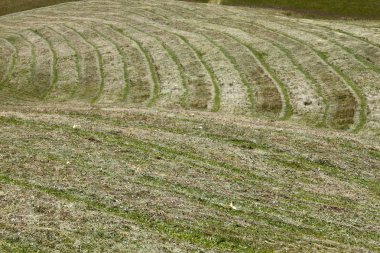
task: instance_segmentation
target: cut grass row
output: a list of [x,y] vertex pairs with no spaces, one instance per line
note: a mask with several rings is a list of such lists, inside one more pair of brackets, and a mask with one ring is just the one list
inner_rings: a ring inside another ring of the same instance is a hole
[[[276,48],[286,56],[294,69],[302,73],[305,79],[309,81],[315,92],[324,103],[325,107],[322,119],[316,124],[320,126],[328,125],[336,128],[351,129],[356,132],[363,128],[367,121],[367,103],[364,93],[358,88],[358,84],[347,73],[342,71],[339,65],[334,64],[326,52],[312,45],[301,37],[296,37],[291,33],[285,33],[270,25],[246,20],[247,16],[240,18],[228,17],[230,25],[216,20],[208,21],[207,12],[200,10],[198,14],[202,15],[205,21],[211,23],[207,32],[199,30],[198,24],[188,22],[177,22],[176,29],[172,29],[164,22],[173,22],[168,19],[167,10],[155,15],[159,17],[153,21],[148,20],[155,13],[147,14],[145,10],[139,12],[127,10],[119,13],[127,14],[125,18],[131,20],[139,25],[139,32],[151,36],[161,42],[162,49],[171,57],[178,70],[179,78],[187,89],[182,94],[181,102],[183,106],[190,96],[189,87],[193,84],[189,80],[183,63],[179,53],[170,43],[166,43],[161,37],[151,31],[157,29],[161,32],[173,35],[192,50],[208,73],[214,90],[214,96],[211,111],[218,111],[221,105],[222,95],[225,91],[221,88],[224,83],[220,82],[219,74],[214,68],[214,63],[203,55],[203,51],[199,48],[203,42],[191,42],[193,35],[216,47],[220,54],[226,58],[226,64],[235,69],[241,85],[240,89],[246,91],[244,95],[251,104],[259,99],[253,99],[252,92],[256,92],[255,96],[260,95],[255,86],[255,90],[247,88],[250,81],[243,73],[241,66],[237,66],[237,61],[230,57],[236,57],[230,53],[228,48],[223,45],[216,46],[218,41],[208,34],[213,33],[219,33],[238,43],[247,49],[257,62],[260,68],[271,80],[282,99],[280,107],[282,111],[280,118],[289,120],[295,112],[299,113],[293,100],[292,88],[279,77],[277,70],[272,68],[269,58],[260,46],[253,44],[246,44],[232,29],[253,37],[257,31],[263,31],[257,35],[265,41],[270,42],[271,47]],[[316,79],[308,68],[302,67],[293,50],[296,43],[310,51],[323,62],[327,70],[333,70],[335,78],[341,79],[336,83],[344,87],[334,87],[335,91],[330,96],[328,89],[321,86],[320,79]],[[150,101],[148,105],[153,106],[160,97],[161,81],[158,75],[159,63],[152,58],[152,54],[147,50],[145,45],[139,45],[149,66],[148,70],[152,83]],[[96,8],[89,3],[89,10],[80,11],[84,17],[74,17],[74,11],[70,16],[70,12],[50,11],[48,13],[55,13],[66,20],[84,20],[95,23],[101,22],[100,18],[86,18],[85,16]],[[125,30],[120,27],[122,16],[115,12],[116,16],[103,20],[104,24],[113,26],[117,29],[122,29],[129,37],[132,27]],[[57,64],[59,57],[51,51],[55,49],[50,46],[52,57],[51,85],[57,82]],[[93,102],[97,102],[102,94],[105,83],[104,77],[105,73],[104,66],[99,67],[101,87]],[[352,55],[359,62],[371,66],[369,62],[352,53],[353,49],[339,45],[342,50]],[[186,7],[171,3],[170,11],[177,17],[176,9],[186,10],[186,14],[190,15],[192,12]],[[130,76],[126,74],[128,67],[124,58],[124,82],[130,81]],[[268,101],[272,93],[267,95],[263,87],[264,101]],[[319,118],[318,107],[313,105],[314,114]],[[147,32],[142,32],[144,25],[153,27]],[[138,35],[135,39],[135,43],[145,40]],[[147,20],[147,22],[141,22],[135,15]],[[126,93],[131,87],[123,89],[124,98]],[[98,62],[105,63],[98,60],[102,53],[97,51]],[[43,19],[44,15],[40,15],[38,19]],[[352,106],[352,113],[347,107]],[[223,27],[229,28],[222,32]],[[102,17],[105,13],[97,14]],[[338,98],[344,95],[345,99]],[[120,45],[118,50],[116,46],[116,51],[120,51]],[[377,66],[372,64],[372,69]],[[78,64],[80,69],[82,64]]]
[[[141,160],[138,157],[142,155],[147,159],[147,166],[159,169],[158,174],[164,168],[170,168],[169,163],[168,163],[171,159],[175,159],[176,163],[180,161],[185,163],[190,162],[189,166],[196,167],[200,164],[200,169],[209,167],[214,173],[209,174],[216,176],[215,172],[226,166],[226,170],[221,170],[227,173],[224,178],[234,178],[238,175],[246,175],[242,168],[235,172],[231,171],[234,170],[229,164],[213,161],[209,158],[205,159],[198,155],[194,155],[193,150],[186,151],[179,151],[174,147],[164,147],[168,144],[163,144],[159,145],[131,137],[124,136],[120,138],[122,136],[116,136],[92,130],[93,131],[81,130],[74,130],[69,126],[57,125],[53,122],[47,124],[46,122],[42,123],[35,123],[32,121],[27,120],[20,121],[18,120],[14,123],[21,127],[28,126],[26,127],[33,129],[40,129],[44,131],[54,132],[55,130],[60,132],[63,131],[73,136],[78,136],[74,138],[77,139],[95,138],[102,143],[101,146],[110,148],[109,147],[113,146],[121,148],[126,148],[130,151],[124,154],[136,153],[132,150],[138,150],[137,158],[127,157],[132,162]],[[244,219],[250,219],[269,222],[270,226],[285,229],[282,233],[288,231],[293,231],[295,236],[299,231],[302,234],[307,233],[316,236],[313,231],[308,229],[304,230],[300,226],[294,227],[286,222],[274,218],[278,215],[282,216],[284,211],[281,207],[277,210],[275,206],[269,205],[266,207],[258,203],[259,210],[263,211],[266,213],[263,217],[260,212],[252,214],[250,196],[243,196],[239,197],[240,187],[246,188],[250,185],[255,185],[255,189],[259,189],[265,185],[265,178],[255,176],[256,180],[252,181],[247,177],[244,181],[235,186],[241,185],[235,189],[236,193],[235,197],[229,196],[237,201],[243,208],[242,210],[235,213],[223,207],[219,204],[215,206],[213,203],[217,202],[228,203],[228,197],[227,199],[222,195],[218,196],[214,194],[209,196],[207,192],[203,192],[205,199],[200,199],[200,203],[204,202],[209,208],[228,211],[232,216],[245,217]],[[153,187],[156,187],[164,191],[174,191],[173,193],[180,194],[178,193],[185,194],[183,197],[189,198],[195,200],[197,200],[196,196],[200,193],[195,187],[188,188],[182,183],[174,187],[173,185],[176,185],[174,181],[167,181],[157,178],[148,178],[143,175],[142,180]],[[182,234],[183,231],[179,231],[180,240],[186,240],[206,247],[210,243],[208,240],[212,241],[221,239],[226,241],[223,243],[211,244],[211,247],[221,247],[221,249],[231,249],[229,243],[233,242],[233,246],[239,251],[243,251],[242,248],[236,247],[235,244],[244,245],[249,245],[244,242],[243,244],[240,240],[235,241],[233,238],[233,234],[231,234],[232,238],[228,236],[227,229],[224,233],[227,238],[221,238],[212,236],[213,239],[198,238],[199,234],[204,233],[196,228],[196,230],[191,229],[186,231],[194,231],[197,233],[188,238],[189,234]],[[305,227],[310,221],[310,225],[316,226],[321,229],[322,227],[330,231],[330,229],[342,229],[342,224],[336,223],[335,225],[331,224],[328,226],[338,226],[335,228],[328,228],[325,223],[319,223],[318,219],[314,219],[310,217],[305,217]],[[157,155],[161,157],[159,160],[168,164],[160,169],[155,167],[153,160]],[[164,225],[167,229],[164,233],[170,236],[176,238],[177,235],[172,235],[170,223],[165,222]],[[101,121],[97,123],[99,127],[106,122],[111,123],[108,116]],[[355,232],[350,227],[353,236],[360,236],[361,231]],[[339,236],[335,239],[343,243],[347,242],[343,238]],[[279,181],[275,180],[276,181],[270,181],[272,186],[274,184],[280,187]],[[128,121],[120,120],[117,124],[128,124]],[[241,229],[241,232],[246,231],[243,233],[252,233],[252,230]],[[113,178],[121,178],[123,175],[109,175]],[[295,205],[294,209],[295,213],[300,208]],[[330,203],[345,203],[340,201],[333,201]],[[323,201],[322,195],[319,200],[327,204],[328,202]],[[115,156],[121,156],[116,152],[110,159]],[[59,163],[64,163],[66,158],[63,158]],[[366,235],[376,240],[370,233]],[[36,153],[41,153],[41,150],[36,150]],[[289,206],[287,209],[289,211],[293,208]],[[79,157],[78,157],[77,161],[81,164]],[[51,157],[54,161],[57,158]],[[245,210],[250,211],[245,214]],[[201,165],[204,162],[208,164]],[[73,192],[69,194],[78,194]],[[114,152],[111,148],[110,152]],[[214,191],[218,189],[214,187]],[[260,197],[256,195],[254,198]],[[339,235],[338,231],[335,235]],[[292,240],[287,242],[293,242],[293,238]],[[12,120],[7,122],[9,123],[13,121]],[[123,160],[123,157],[118,158]],[[285,200],[286,201],[285,197],[281,202]],[[143,166],[141,163],[139,167]],[[280,233],[281,229],[277,231]],[[92,167],[90,164],[89,169]],[[302,202],[298,203],[303,205]],[[263,231],[264,227],[260,230]],[[78,121],[73,119],[72,121]],[[159,128],[162,126],[156,126]],[[157,142],[161,142],[159,139]],[[148,175],[152,175],[149,172]],[[273,240],[276,237],[272,237]],[[222,225],[217,225],[218,227]],[[310,166],[314,167],[315,165]]]
[[[354,96],[357,100],[358,106],[359,107],[358,112],[359,116],[357,117],[356,122],[352,129],[352,130],[356,132],[360,130],[364,126],[366,122],[366,112],[367,104],[363,95],[354,82],[336,66],[328,61],[325,54],[301,39],[295,37],[283,32],[261,24],[257,22],[240,20],[238,22],[239,26],[223,25],[229,28],[232,27],[241,30],[245,33],[248,29],[241,29],[241,26],[245,23],[251,27],[252,25],[268,31],[290,39],[294,42],[299,43],[313,51],[326,65],[333,69],[336,75],[343,81],[347,88],[351,90]],[[343,123],[339,122],[340,118],[338,121],[333,123],[337,127],[347,128],[352,122],[349,118],[347,123],[343,118]],[[182,10],[186,10],[188,12],[187,8],[182,8]],[[339,107],[338,105],[337,113],[339,114]],[[342,108],[346,106],[343,102]],[[227,23],[231,24],[231,22],[222,22]],[[202,15],[206,18],[206,14]],[[333,116],[330,120],[334,120]],[[325,91],[326,95],[329,92]],[[338,99],[337,103],[341,102]],[[219,24],[216,21],[215,24]],[[233,21],[236,23],[236,20]],[[352,121],[355,121],[353,118]],[[330,115],[331,118],[331,112]]]

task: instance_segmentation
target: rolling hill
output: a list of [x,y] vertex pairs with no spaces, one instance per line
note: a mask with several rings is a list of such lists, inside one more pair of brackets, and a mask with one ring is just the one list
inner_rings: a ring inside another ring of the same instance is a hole
[[65,2],[74,1],[79,1],[77,0],[15,0],[2,0],[0,3],[0,15],[3,15],[18,12],[37,8],[47,6],[53,5]]
[[[215,3],[227,5],[238,6],[263,7],[292,11],[296,14],[305,15],[309,17],[326,18],[344,18],[367,19],[380,19],[380,2],[376,0],[360,1],[362,0],[185,0],[185,1],[205,3]],[[288,12],[287,15],[291,15],[293,13]]]
[[83,0],[0,16],[0,248],[2,252],[259,252],[285,251],[374,252],[380,250],[380,61],[380,21],[315,20],[288,16],[279,11],[165,0]]

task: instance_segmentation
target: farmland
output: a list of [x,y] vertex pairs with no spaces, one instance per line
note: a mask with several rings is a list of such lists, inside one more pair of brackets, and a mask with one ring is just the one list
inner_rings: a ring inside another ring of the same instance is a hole
[[380,50],[380,21],[316,20],[288,16],[281,11],[173,1],[84,0],[0,16],[0,252],[256,252],[289,251],[375,252],[380,250]]
[[74,1],[76,0],[19,0],[15,1],[13,0],[2,0],[0,3],[0,15],[8,14],[32,9],[61,3],[63,2]]
[[369,0],[365,1],[357,0],[314,0],[310,1],[304,0],[231,0],[183,0],[186,1],[204,3],[215,3],[234,6],[242,6],[259,7],[279,9],[287,11],[287,15],[294,14],[317,18],[344,18],[367,19],[380,19],[380,2],[376,0]]

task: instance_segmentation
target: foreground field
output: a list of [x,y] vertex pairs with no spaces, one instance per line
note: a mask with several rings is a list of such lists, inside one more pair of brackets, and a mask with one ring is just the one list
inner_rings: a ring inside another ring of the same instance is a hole
[[380,186],[379,182],[380,142],[367,137],[324,130],[315,130],[290,124],[200,112],[155,111],[138,109],[115,109],[87,108],[77,109],[27,106],[3,107],[0,113],[0,247],[2,252],[46,251],[117,252],[186,252],[190,251],[233,252],[246,252],[280,250],[287,251],[334,251],[341,252],[380,251]]
[[170,1],[91,0],[63,4],[0,17],[0,252],[244,252],[299,251],[372,252],[380,250],[380,22],[332,21],[297,19],[272,11]]

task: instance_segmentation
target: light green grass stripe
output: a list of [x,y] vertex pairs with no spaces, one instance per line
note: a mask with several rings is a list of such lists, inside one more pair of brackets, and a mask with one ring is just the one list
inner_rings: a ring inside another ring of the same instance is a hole
[[214,95],[213,106],[211,110],[214,112],[216,112],[220,110],[221,98],[220,85],[218,82],[215,74],[212,67],[204,60],[203,55],[200,51],[191,44],[186,37],[177,33],[172,33],[174,34],[183,41],[186,45],[193,50],[205,68],[207,72],[208,72],[212,82],[214,90]]
[[237,62],[236,58],[231,55],[226,48],[220,45],[211,38],[213,37],[202,34],[207,40],[211,43],[229,60],[231,64],[234,68],[239,74],[240,79],[242,82],[247,91],[247,96],[250,106],[249,105],[250,112],[253,116],[254,115],[255,101],[253,96],[254,92],[252,87],[247,80],[243,72],[239,66]]
[[289,94],[286,86],[278,77],[266,61],[263,53],[259,52],[258,50],[254,48],[250,45],[244,42],[232,35],[228,33],[224,33],[224,34],[233,39],[240,44],[249,50],[255,58],[256,60],[264,69],[270,76],[274,83],[279,89],[279,91],[282,95],[283,99],[283,110],[282,114],[280,118],[282,120],[286,120],[290,118],[293,114],[293,109],[292,105],[290,101]]
[[[79,84],[82,79],[82,70],[80,62],[81,62],[82,58],[78,50],[69,39],[60,32],[51,27],[46,27],[49,29],[53,32],[55,33],[62,38],[62,39],[67,45],[72,51],[73,49],[74,55],[75,64],[77,75],[77,85]],[[76,92],[75,88],[72,92],[71,96],[72,98],[75,94]]]
[[44,36],[41,32],[37,30],[29,29],[29,31],[30,31],[38,36],[45,41],[48,45],[52,60],[51,65],[51,69],[50,86],[43,96],[44,99],[46,99],[49,94],[56,88],[58,80],[58,66],[57,68],[58,61],[57,54],[53,46],[51,41],[44,37]]
[[74,32],[87,44],[91,46],[94,50],[96,54],[97,58],[98,68],[100,81],[99,79],[99,91],[91,101],[92,103],[96,103],[98,101],[102,94],[104,89],[105,81],[105,76],[103,64],[103,58],[97,46],[88,39],[82,34],[74,28],[66,24],[61,24],[68,29],[73,31]]
[[[30,76],[28,79],[28,85],[31,87],[33,87],[35,83],[36,73],[37,64],[36,53],[35,45],[28,40],[26,36],[20,33],[19,32],[19,37],[21,38],[30,46],[31,50],[31,54],[32,58],[31,57],[30,72]],[[42,94],[38,94],[39,97]]]
[[367,119],[367,106],[366,99],[362,92],[353,81],[336,66],[328,61],[327,55],[323,52],[316,49],[309,44],[300,39],[296,38],[285,33],[265,26],[254,22],[244,22],[248,24],[253,25],[261,28],[283,36],[288,38],[301,44],[306,46],[318,55],[321,60],[327,65],[331,67],[339,77],[341,77],[344,82],[350,90],[352,90],[353,95],[357,98],[357,102],[359,107],[358,113],[359,113],[358,119],[352,128],[352,132],[358,132],[365,126]]
[[12,50],[11,59],[9,60],[6,72],[2,79],[0,81],[0,91],[2,90],[8,81],[9,81],[14,70],[15,65],[17,56],[18,56],[18,50],[8,39],[4,38],[1,39],[7,43],[7,44],[11,46]]
[[96,28],[92,28],[92,30],[98,34],[104,39],[110,42],[116,49],[118,53],[122,59],[123,63],[123,71],[124,89],[123,96],[121,100],[124,102],[127,102],[130,86],[129,76],[128,69],[128,65],[125,54],[123,52],[120,46],[115,41],[115,40],[110,37],[107,36],[101,32],[97,29]]
[[138,28],[135,26],[128,24],[124,24],[131,28],[154,38],[158,41],[159,41],[161,45],[176,65],[180,74],[181,82],[182,86],[184,89],[184,91],[180,99],[181,107],[186,108],[188,104],[188,98],[189,94],[188,85],[188,79],[185,73],[185,70],[177,55],[174,50],[170,48],[168,44],[162,39],[157,36],[155,36],[148,32]]
[[158,99],[160,86],[159,85],[159,80],[157,72],[155,67],[153,63],[152,57],[149,52],[143,45],[140,41],[137,40],[133,37],[126,33],[123,29],[119,28],[114,25],[109,24],[112,30],[129,39],[136,43],[140,50],[143,54],[149,70],[149,75],[153,84],[153,87],[151,87],[151,94],[150,98],[148,102],[148,106],[154,106],[157,100]]

